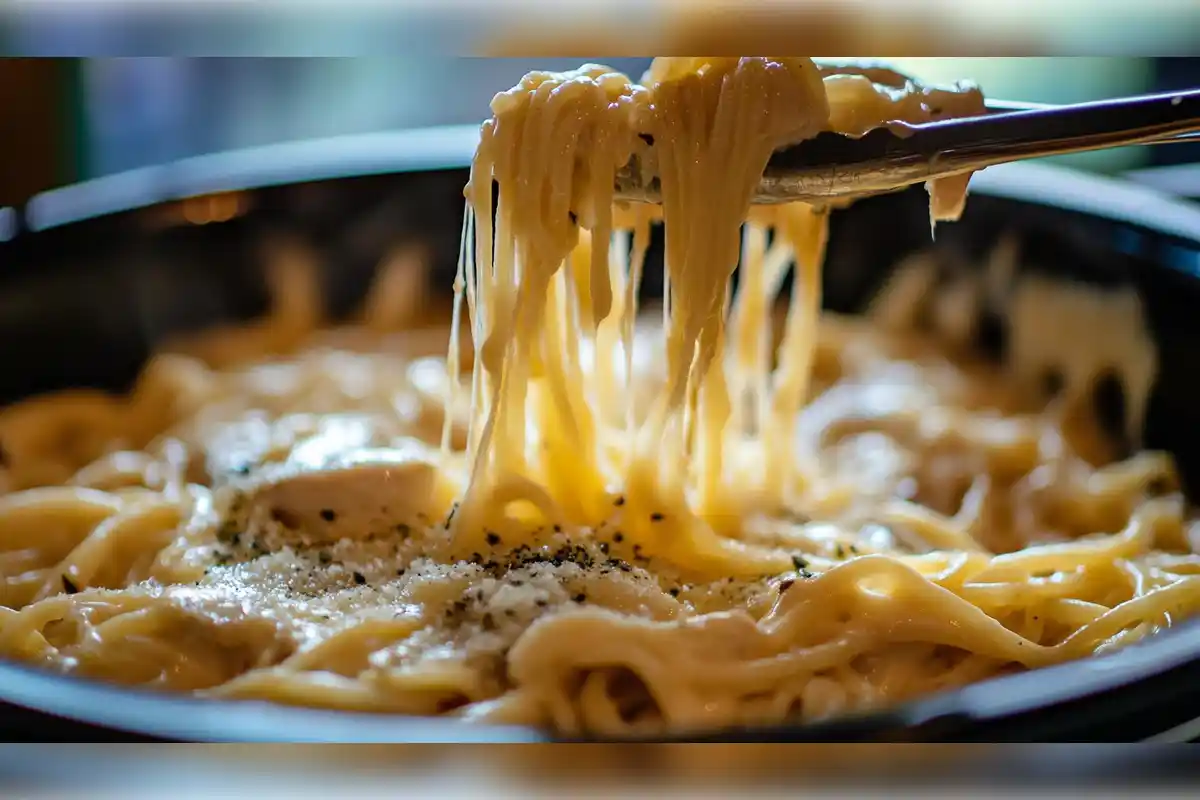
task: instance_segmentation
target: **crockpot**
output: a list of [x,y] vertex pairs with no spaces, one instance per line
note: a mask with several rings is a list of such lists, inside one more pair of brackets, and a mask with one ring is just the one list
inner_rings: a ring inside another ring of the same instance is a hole
[[[464,186],[478,128],[470,126],[423,129],[313,141],[207,156],[56,189],[0,216],[0,404],[69,386],[125,390],[161,340],[215,325],[250,320],[266,310],[263,244],[282,235],[304,243],[320,264],[328,317],[341,320],[355,313],[379,264],[395,249],[422,243],[431,254],[432,285],[448,293],[458,253]],[[863,201],[833,215],[825,282],[825,306],[842,314],[862,311],[904,258],[927,251],[949,270],[980,270],[988,254],[1005,237],[1017,243],[1020,267],[1010,280],[1035,273],[1041,278],[1137,292],[1157,351],[1157,372],[1140,444],[1174,454],[1191,498],[1200,488],[1200,206],[1135,184],[1035,163],[993,167],[976,176],[963,220],[930,231],[926,196],[920,187]],[[888,710],[813,724],[714,732],[701,740],[737,742],[958,741],[1186,741],[1200,737],[1200,621],[1184,624],[1117,653],[983,682]],[[540,732],[435,719],[342,713],[165,695],[65,677],[0,661],[0,737],[8,741],[232,741],[514,742],[547,740]],[[970,334],[982,354],[1003,363],[1010,332],[1004,306],[980,306]],[[1123,448],[1137,446],[1122,425],[1125,401],[1119,381],[1095,392],[1097,417]],[[210,213],[190,213],[184,199],[206,197]],[[662,292],[650,266],[644,293]]]

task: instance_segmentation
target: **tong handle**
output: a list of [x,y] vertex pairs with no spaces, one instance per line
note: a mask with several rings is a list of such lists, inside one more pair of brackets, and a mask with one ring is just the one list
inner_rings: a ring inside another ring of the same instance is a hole
[[757,201],[766,202],[811,198],[837,198],[882,191],[1010,161],[1167,140],[1175,136],[1200,130],[1200,89],[1060,106],[1035,107],[1010,111],[1000,111],[984,116],[911,125],[897,122],[854,139],[836,134],[823,135],[775,153],[767,167]]
[[[916,124],[893,122],[855,138],[829,131],[774,153],[754,198],[756,203],[803,201],[818,203],[894,190],[909,185],[1012,161],[1129,145],[1191,140],[1190,134],[1200,131],[1200,89],[1057,106],[990,101],[988,115]],[[635,163],[618,177],[618,194],[626,199],[658,202],[658,179],[637,180]]]

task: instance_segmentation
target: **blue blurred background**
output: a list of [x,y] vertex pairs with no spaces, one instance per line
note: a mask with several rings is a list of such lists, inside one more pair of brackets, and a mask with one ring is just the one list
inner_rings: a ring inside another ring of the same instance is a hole
[[[0,202],[20,202],[24,195],[60,184],[210,152],[316,137],[417,126],[477,122],[485,116],[491,95],[512,85],[532,68],[555,69],[578,65],[580,58],[522,59],[382,56],[357,58],[128,58],[0,61],[0,107],[23,109],[23,114],[0,113],[0,141],[10,153],[17,146],[26,158],[0,166]],[[966,76],[977,81],[990,96],[1018,100],[1063,102],[1200,85],[1200,58],[1068,57],[1019,58],[893,58],[901,68],[930,81],[949,81]],[[1074,164],[1098,171],[1117,172],[1158,164],[1200,161],[1195,145],[1112,151],[1066,158]],[[620,58],[602,60],[633,75],[640,74],[650,59]]]
[[[352,59],[162,58],[95,60],[82,63],[81,83],[85,137],[82,170],[89,177],[201,153],[288,140],[405,127],[481,121],[493,94],[513,85],[530,69],[564,69],[579,65],[580,59],[393,58],[369,57]],[[990,95],[1010,99],[1059,103],[1200,84],[1200,59],[1106,58],[1064,57],[1060,58],[899,58],[899,66],[925,79],[948,82],[967,76],[979,82]],[[1148,159],[1181,159],[1186,155],[1174,147],[1077,156],[1073,161],[1102,170],[1119,170]],[[603,62],[635,76],[649,64],[649,59],[620,58]],[[442,77],[437,84],[427,79],[435,73]]]

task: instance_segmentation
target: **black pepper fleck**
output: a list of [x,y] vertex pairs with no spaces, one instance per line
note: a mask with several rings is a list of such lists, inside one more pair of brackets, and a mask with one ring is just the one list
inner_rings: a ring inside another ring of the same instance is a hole
[[363,585],[366,583],[366,579],[364,575],[360,572],[354,570],[353,575],[354,582],[358,585]]
[[270,512],[271,519],[283,526],[290,529],[294,529],[298,528],[300,523],[295,514],[285,509],[279,508],[273,508]]
[[618,496],[614,501],[614,505],[618,507],[623,506],[626,501],[624,496]]
[[494,546],[499,545],[501,541],[501,537],[497,534],[493,532],[488,532],[486,535],[486,539],[489,545]]
[[650,520],[653,522],[658,522],[664,520],[664,515],[659,512],[655,512],[650,515]]
[[803,571],[809,566],[808,561],[803,556],[793,555],[792,558],[792,562],[793,566],[796,571]]
[[585,593],[578,593],[572,598],[575,603],[581,603],[585,602],[587,598]]
[[319,512],[322,519],[327,522],[331,522],[335,521],[336,517],[336,512],[332,509],[328,508],[324,508]]
[[613,541],[617,543],[622,543],[624,539],[623,532],[618,531],[613,534]]

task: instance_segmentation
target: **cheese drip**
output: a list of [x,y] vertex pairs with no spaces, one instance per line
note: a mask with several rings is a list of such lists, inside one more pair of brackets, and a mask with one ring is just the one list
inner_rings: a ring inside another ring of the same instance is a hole
[[[467,195],[473,248],[467,243],[458,290],[467,292],[475,350],[473,421],[461,501],[450,523],[449,553],[461,558],[480,550],[489,531],[517,538],[543,525],[596,527],[620,504],[620,525],[644,553],[704,574],[755,575],[787,568],[785,555],[741,544],[736,533],[748,515],[796,512],[820,483],[795,459],[795,418],[806,401],[818,319],[827,212],[798,203],[751,211],[753,193],[773,151],[829,130],[855,136],[890,121],[924,122],[942,115],[980,113],[983,97],[974,87],[943,89],[875,84],[867,75],[824,71],[807,57],[657,58],[639,84],[602,66],[587,65],[568,73],[531,73],[516,87],[495,97],[473,165]],[[663,331],[666,379],[647,413],[637,417],[629,388],[638,292],[651,224],[660,214],[665,236]],[[614,174],[634,154],[661,182],[662,210],[614,203]],[[954,217],[961,211],[968,175],[931,188],[933,216]],[[773,354],[772,310],[793,263],[796,273],[781,342]]]

